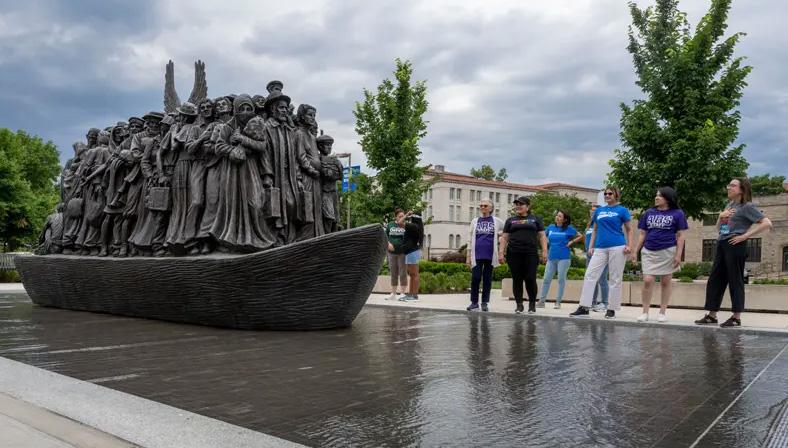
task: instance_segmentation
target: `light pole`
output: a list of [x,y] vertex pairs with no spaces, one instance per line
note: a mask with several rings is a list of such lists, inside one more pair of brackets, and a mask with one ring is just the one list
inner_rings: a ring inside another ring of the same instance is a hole
[[344,153],[335,153],[336,157],[341,158],[347,157],[348,161],[348,176],[347,215],[347,225],[346,230],[351,228],[351,207],[350,194],[352,190],[352,171],[351,152],[346,152]]

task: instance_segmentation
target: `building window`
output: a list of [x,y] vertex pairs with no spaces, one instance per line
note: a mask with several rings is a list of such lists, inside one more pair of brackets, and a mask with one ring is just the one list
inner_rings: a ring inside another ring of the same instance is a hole
[[431,219],[433,216],[433,210],[432,205],[429,205],[428,208],[428,219]]
[[479,190],[477,190],[476,193],[476,201],[481,201],[481,195],[483,193]]
[[494,192],[489,192],[489,199],[490,201],[494,201]]
[[496,193],[495,198],[495,202],[496,204],[500,203],[500,193]]
[[449,205],[449,221],[452,221],[454,218],[454,205]]
[[513,194],[508,194],[507,197],[507,203],[512,203],[513,200],[512,195]]
[[458,188],[456,191],[456,199],[459,201],[463,200],[462,199],[462,189]]
[[449,237],[449,249],[452,249],[454,245],[454,236],[450,234]]
[[450,188],[449,191],[449,199],[452,200],[454,199],[454,194],[455,190],[454,188]]
[[718,215],[714,214],[704,213],[702,216],[702,225],[705,226],[715,226],[717,221]]
[[471,189],[469,195],[469,199],[470,201],[474,201],[475,199],[475,190]]
[[747,247],[747,257],[746,262],[761,262],[761,238],[751,238],[746,241]]
[[473,220],[474,216],[474,209],[473,207],[469,207],[468,212],[468,220],[469,222]]
[[429,200],[432,200],[433,198],[433,191],[431,188],[428,190],[429,196]]
[[428,234],[427,237],[427,247],[431,247],[431,234]]
[[782,254],[783,258],[782,269],[784,271],[788,271],[788,246],[784,246],[783,249]]
[[704,239],[702,243],[702,262],[713,262],[716,254],[717,243],[717,239]]
[[455,239],[456,247],[459,248],[461,247],[461,237],[458,233],[455,237]]

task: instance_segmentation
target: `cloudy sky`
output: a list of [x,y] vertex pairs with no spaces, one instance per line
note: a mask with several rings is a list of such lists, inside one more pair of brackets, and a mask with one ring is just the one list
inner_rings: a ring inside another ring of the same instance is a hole
[[[296,103],[306,102],[317,106],[320,126],[336,138],[335,151],[353,151],[355,161],[364,160],[354,132],[353,106],[362,96],[362,88],[374,89],[384,77],[390,77],[396,56],[413,61],[416,78],[428,81],[429,135],[422,143],[424,163],[443,164],[447,170],[462,173],[484,163],[507,168],[513,181],[529,183],[560,181],[598,187],[604,177],[618,139],[619,102],[639,98],[627,45],[628,9],[624,0],[404,1],[209,1],[205,0],[125,1],[84,0],[77,2],[0,0],[0,127],[26,130],[57,143],[63,160],[70,156],[72,142],[83,137],[89,127],[100,127],[162,107],[164,66],[170,58],[176,63],[176,84],[181,99],[188,98],[193,80],[193,62],[199,58],[206,62],[209,96],[231,93],[261,93],[269,79],[281,79]],[[788,58],[783,27],[788,19],[788,5],[782,0],[739,0],[733,5],[728,30],[748,32],[736,52],[754,66],[743,101],[740,142],[747,144],[745,155],[751,164],[750,173],[788,174],[788,84],[783,69]],[[684,0],[681,6],[694,26],[708,5],[707,0]]]

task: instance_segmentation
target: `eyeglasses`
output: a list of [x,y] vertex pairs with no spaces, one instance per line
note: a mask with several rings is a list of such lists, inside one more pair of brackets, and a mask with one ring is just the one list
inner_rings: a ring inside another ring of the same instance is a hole
[[605,191],[604,196],[614,196],[614,193],[610,192],[606,192]]
[[488,208],[491,206],[483,204],[478,207],[482,208]]
[[734,188],[739,187],[739,185],[735,183],[731,183],[727,185],[726,188]]

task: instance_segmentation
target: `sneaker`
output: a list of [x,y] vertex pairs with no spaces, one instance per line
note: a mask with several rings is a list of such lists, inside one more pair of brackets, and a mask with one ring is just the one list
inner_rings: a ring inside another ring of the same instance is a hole
[[570,313],[570,317],[589,317],[589,309],[583,306],[579,306],[576,311]]
[[663,323],[668,322],[668,320],[665,314],[661,313],[660,313],[657,320],[659,323]]
[[488,304],[486,303],[482,303],[481,307],[483,312],[488,312],[489,310]]
[[540,301],[536,303],[536,307],[539,308],[545,308],[545,302],[541,301]]
[[720,323],[720,327],[726,328],[729,327],[740,327],[741,325],[741,320],[731,316],[730,318],[721,324]]
[[607,306],[603,303],[598,303],[593,307],[593,311],[596,312],[603,312],[607,310]]
[[605,318],[607,319],[611,319],[615,318],[615,311],[613,310],[607,310],[606,315],[605,313]]
[[398,300],[398,295],[396,293],[392,293],[384,300]]
[[536,310],[536,309],[535,305],[529,305],[528,312],[528,314],[535,314]]
[[411,296],[406,294],[401,296],[396,300],[401,301],[403,302],[408,301]]
[[555,309],[561,309],[561,304],[559,303],[555,303],[554,307],[552,308]]
[[479,309],[479,304],[477,303],[472,303],[465,309],[468,311],[476,310]]
[[518,303],[516,307],[515,313],[519,314],[523,313],[524,309],[524,307],[522,303]]
[[419,299],[418,295],[406,295],[404,300],[408,302],[419,301]]
[[718,322],[717,318],[708,314],[707,314],[702,318],[694,322],[699,325],[712,324],[717,324]]
[[643,313],[637,318],[637,322],[646,322],[649,320],[649,316],[648,313]]

